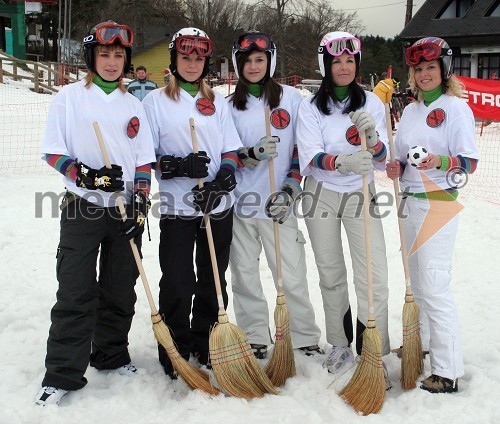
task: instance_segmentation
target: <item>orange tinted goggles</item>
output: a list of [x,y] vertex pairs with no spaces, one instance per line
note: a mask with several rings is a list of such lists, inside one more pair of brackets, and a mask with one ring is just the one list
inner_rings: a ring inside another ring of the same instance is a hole
[[101,26],[96,29],[96,37],[99,44],[108,45],[114,44],[118,42],[124,47],[128,47],[132,46],[134,39],[134,35],[131,29],[126,25],[120,25],[112,23],[108,23]]
[[180,54],[188,55],[195,52],[202,57],[209,57],[212,53],[213,45],[210,39],[205,37],[191,36],[179,36],[175,41],[175,47],[176,51]]

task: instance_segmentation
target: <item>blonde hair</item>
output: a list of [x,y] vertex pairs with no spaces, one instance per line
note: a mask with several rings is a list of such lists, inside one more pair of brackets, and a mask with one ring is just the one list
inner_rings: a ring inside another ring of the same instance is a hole
[[[461,98],[465,87],[458,79],[453,73],[446,81],[446,94],[451,96],[455,96]],[[415,80],[415,71],[414,67],[410,67],[409,72],[408,83],[410,88],[412,92],[417,94],[417,99],[415,100],[419,102],[424,100],[424,94],[422,90],[418,86]],[[442,66],[441,62],[440,64],[441,68]]]
[[[125,54],[125,48],[118,44],[110,45],[102,45],[98,44],[94,49],[94,63],[97,55],[104,49],[108,51],[114,52],[116,50],[121,49]],[[89,69],[86,75],[85,80],[86,82],[84,87],[89,88],[93,82],[95,76],[99,74]],[[124,84],[122,79],[120,78],[118,84],[118,88],[123,92],[128,91]],[[126,60],[126,54],[125,59],[124,67],[127,65]]]
[[[176,101],[178,101],[180,97],[180,87],[178,79],[173,75],[171,75],[169,81],[165,87],[165,94],[170,98]],[[203,79],[200,82],[200,90],[203,98],[205,98],[213,102],[215,98],[215,93]]]

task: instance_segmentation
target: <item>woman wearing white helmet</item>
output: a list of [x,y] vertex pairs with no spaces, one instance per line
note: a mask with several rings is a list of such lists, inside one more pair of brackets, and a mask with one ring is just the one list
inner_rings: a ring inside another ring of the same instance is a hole
[[[386,164],[389,178],[400,178],[405,197],[404,226],[408,250],[416,249],[409,258],[411,282],[416,302],[420,307],[423,350],[429,350],[432,374],[422,382],[421,388],[433,393],[454,392],[458,390],[458,378],[464,374],[464,369],[457,312],[451,289],[451,268],[454,244],[458,225],[455,202],[464,174],[470,174],[475,171],[479,157],[474,141],[474,118],[470,107],[461,99],[463,88],[457,78],[452,74],[453,62],[452,50],[443,39],[436,37],[425,37],[406,50],[406,63],[409,67],[409,83],[412,90],[418,94],[418,100],[406,107],[399,124],[395,145],[397,161]],[[407,166],[407,152],[415,144],[424,147],[429,153],[418,166]],[[422,225],[424,221],[438,223],[445,217],[442,227],[429,233]],[[428,238],[424,245],[423,238]]]
[[[229,105],[236,127],[245,147],[238,153],[242,166],[236,173],[238,184],[235,190],[236,199],[233,234],[230,258],[235,313],[238,324],[246,333],[257,358],[266,358],[267,346],[271,343],[269,327],[269,311],[259,274],[259,258],[263,247],[276,282],[276,260],[274,246],[273,220],[280,222],[280,237],[282,245],[287,246],[282,251],[282,268],[286,300],[290,310],[290,329],[293,346],[301,349],[306,355],[323,354],[322,349],[318,345],[320,331],[315,322],[314,310],[309,298],[306,274],[304,239],[292,210],[294,200],[302,190],[295,137],[297,114],[302,97],[296,89],[276,83],[273,79],[276,62],[276,46],[268,35],[253,30],[240,35],[234,42],[232,54],[234,69],[239,78],[234,94],[229,97]],[[271,198],[268,162],[273,157],[276,184],[280,191]],[[266,136],[265,107],[270,107],[271,113],[272,137],[268,140]]]
[[[209,59],[212,54],[212,43],[205,32],[196,28],[183,28],[174,35],[169,46],[171,60],[170,69],[172,74],[167,85],[152,92],[142,101],[151,125],[157,158],[156,177],[159,183],[161,207],[159,259],[162,272],[159,297],[159,311],[170,328],[179,353],[187,360],[192,352],[202,365],[209,365],[208,345],[209,331],[217,320],[218,306],[205,227],[202,224],[204,214],[210,214],[218,266],[225,307],[227,303],[225,274],[229,260],[229,252],[232,236],[233,205],[234,197],[232,192],[236,184],[234,173],[237,161],[236,150],[242,146],[224,98],[210,89],[203,79],[208,73]],[[175,380],[176,374],[164,348],[159,344],[159,360],[167,374]],[[200,152],[193,153],[189,117],[194,117]],[[207,179],[202,190],[197,187],[198,177]],[[193,263],[193,252],[196,244],[196,271]]]
[[[376,219],[378,212],[373,181],[373,168],[384,170],[386,155],[386,128],[384,107],[377,96],[370,92],[365,92],[357,83],[361,58],[361,44],[359,39],[346,32],[330,32],[322,38],[318,52],[319,66],[323,79],[317,94],[303,101],[298,114],[297,135],[301,174],[306,176],[304,196],[302,206],[318,269],[325,313],[327,340],[333,347],[324,365],[334,374],[344,369],[354,360],[351,344],[355,338],[357,354],[361,354],[362,334],[368,320],[368,305],[366,283],[366,256],[364,240],[364,221],[362,211],[362,175],[369,175],[372,198],[370,203],[372,240],[374,309],[376,324],[382,335],[384,356],[390,352],[388,329],[388,280],[384,238],[381,220]],[[353,270],[353,280],[357,297],[357,319],[355,336],[349,300],[347,274],[341,237],[342,225],[347,235]],[[368,151],[360,151],[360,131],[366,131]]]

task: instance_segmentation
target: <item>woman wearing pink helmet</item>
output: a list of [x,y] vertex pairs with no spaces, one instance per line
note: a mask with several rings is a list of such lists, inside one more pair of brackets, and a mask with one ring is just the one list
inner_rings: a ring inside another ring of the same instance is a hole
[[[368,303],[366,283],[366,254],[364,240],[364,221],[362,211],[362,175],[369,175],[371,197],[370,207],[373,255],[373,275],[374,311],[377,327],[381,331],[383,342],[383,355],[390,352],[388,329],[388,282],[384,235],[381,220],[375,218],[379,216],[373,177],[373,168],[383,170],[385,165],[387,136],[384,106],[375,94],[363,90],[357,83],[361,58],[361,41],[347,32],[330,32],[322,38],[318,51],[319,66],[323,79],[317,95],[303,100],[298,114],[297,135],[301,174],[306,176],[304,196],[302,206],[318,270],[325,314],[327,340],[333,347],[324,365],[332,373],[340,372],[350,365],[354,359],[350,344],[355,340],[357,354],[362,352],[362,334],[368,321]],[[357,297],[356,333],[354,333],[349,299],[347,274],[341,236],[342,225],[347,235],[353,268],[353,280]],[[368,151],[360,151],[360,131],[366,132]]]

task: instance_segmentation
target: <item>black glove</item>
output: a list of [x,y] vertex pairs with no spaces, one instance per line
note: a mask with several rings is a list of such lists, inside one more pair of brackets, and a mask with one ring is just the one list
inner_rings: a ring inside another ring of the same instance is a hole
[[193,187],[192,191],[194,195],[194,199],[193,202],[196,210],[201,211],[206,214],[217,208],[219,205],[223,196],[227,194],[236,187],[236,179],[233,172],[225,168],[221,168],[217,174],[214,180],[209,182],[205,182],[203,187],[201,189],[197,186]]
[[127,240],[141,236],[144,230],[144,226],[151,203],[146,193],[140,190],[133,194],[131,204],[126,205],[127,218],[125,221],[121,221],[119,227],[121,237],[122,236]]
[[118,165],[112,164],[110,169],[103,167],[98,170],[93,169],[80,162],[77,162],[77,175],[76,184],[77,186],[91,190],[99,189],[106,192],[111,192],[122,191],[124,187],[122,167]]
[[208,169],[207,165],[212,161],[203,150],[197,153],[191,153],[185,158],[176,157],[171,155],[165,155],[158,158],[158,167],[162,174],[161,177],[162,180],[170,179],[176,177],[203,178],[208,177]]

